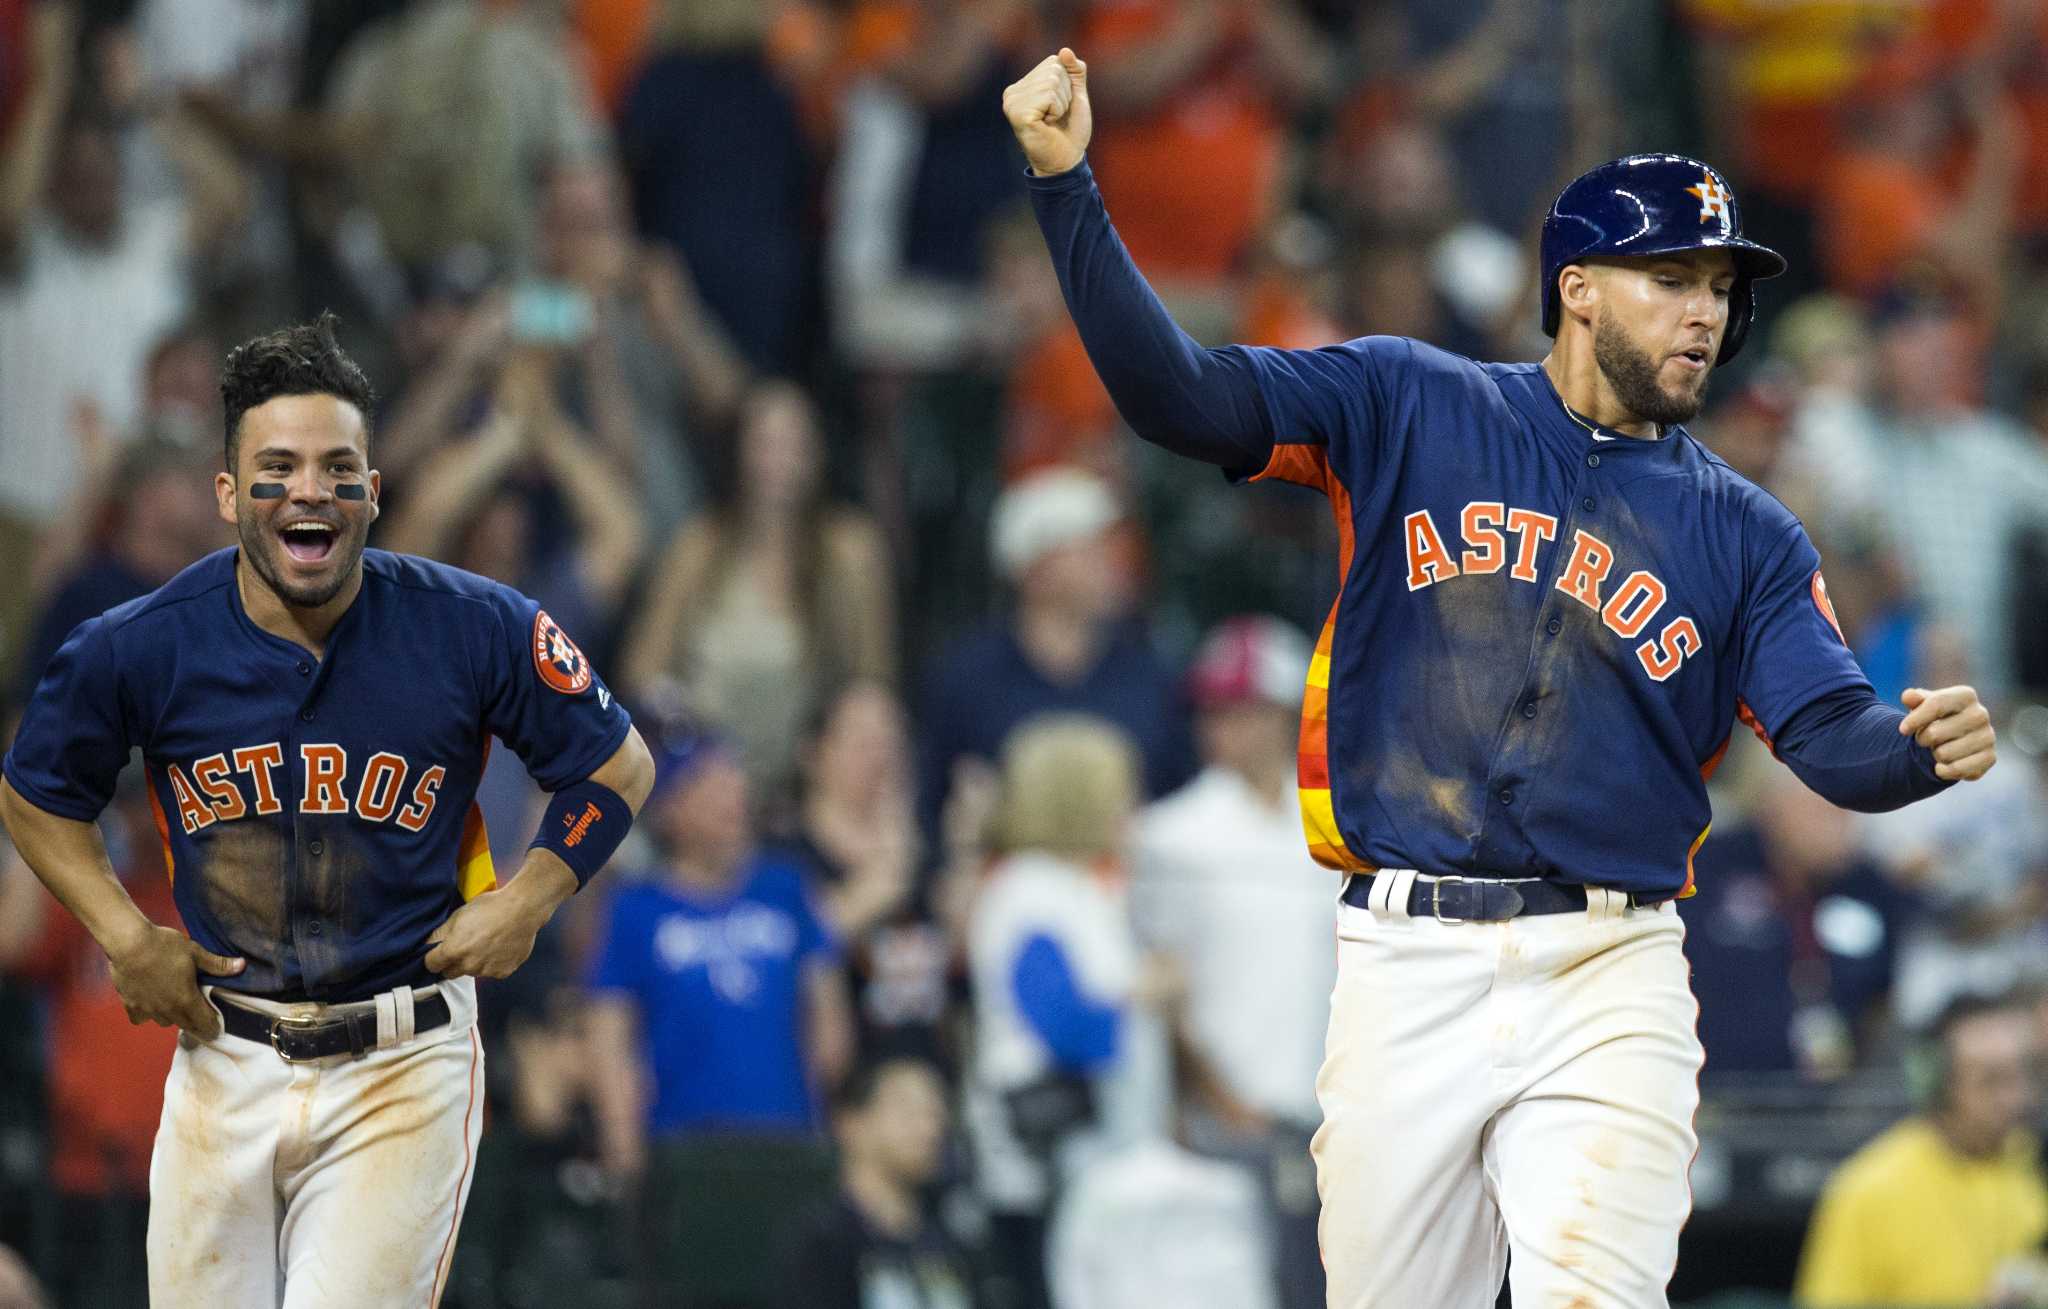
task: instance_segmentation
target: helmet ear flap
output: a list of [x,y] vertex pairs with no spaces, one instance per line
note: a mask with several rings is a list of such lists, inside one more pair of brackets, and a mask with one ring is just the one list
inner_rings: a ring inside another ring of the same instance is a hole
[[1754,281],[1747,277],[1739,277],[1731,290],[1728,321],[1724,331],[1723,340],[1715,361],[1717,366],[1725,364],[1734,357],[1741,348],[1753,323],[1755,310]]

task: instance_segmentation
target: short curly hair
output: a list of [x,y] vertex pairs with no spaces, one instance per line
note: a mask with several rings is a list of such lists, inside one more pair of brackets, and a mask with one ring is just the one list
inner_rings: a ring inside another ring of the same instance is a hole
[[340,346],[336,336],[337,319],[331,310],[322,312],[313,322],[293,325],[253,338],[230,351],[223,366],[221,384],[225,426],[224,452],[226,468],[233,474],[237,465],[240,422],[247,411],[280,396],[325,394],[354,405],[364,418],[366,445],[376,396],[373,387],[356,361]]

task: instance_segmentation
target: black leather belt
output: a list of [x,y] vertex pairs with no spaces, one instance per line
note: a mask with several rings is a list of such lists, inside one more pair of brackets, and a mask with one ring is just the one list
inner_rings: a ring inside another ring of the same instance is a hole
[[[212,995],[218,1001],[226,1033],[258,1044],[267,1045],[287,1062],[298,1062],[345,1054],[358,1059],[378,1046],[377,1014],[374,1005],[324,1018],[298,1018],[261,1012],[235,1002],[231,995],[217,990]],[[417,999],[414,1008],[414,1030],[418,1034],[449,1023],[450,1013],[446,999],[438,991]]]
[[[1588,905],[1586,887],[1542,879],[1510,881],[1450,875],[1427,881],[1417,876],[1408,895],[1407,912],[1412,919],[1434,919],[1448,923],[1471,921],[1502,921],[1525,915],[1585,911]],[[1344,904],[1369,910],[1369,899],[1376,874],[1355,874],[1348,879],[1342,894]],[[1631,907],[1646,907],[1661,903],[1661,898],[1640,897],[1630,892],[1627,899]]]

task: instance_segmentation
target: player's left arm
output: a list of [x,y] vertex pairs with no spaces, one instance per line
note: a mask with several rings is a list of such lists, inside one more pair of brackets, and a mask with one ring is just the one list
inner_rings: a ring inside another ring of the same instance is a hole
[[[502,889],[480,895],[462,906],[429,936],[428,969],[448,978],[470,975],[502,979],[520,966],[530,954],[539,931],[615,849],[624,832],[652,789],[653,759],[637,730],[628,726],[626,738],[608,760],[585,780],[557,792],[542,822],[541,836],[527,853],[519,871]],[[571,846],[559,845],[589,811],[582,806],[595,805],[599,820],[585,824]],[[606,831],[605,809],[615,806],[625,820],[614,817]]]
[[1817,551],[1794,519],[1754,566],[1743,623],[1739,691],[1746,717],[1803,783],[1839,807],[1868,812],[1893,809],[1931,795],[1955,781],[1978,778],[1995,763],[1995,740],[1988,713],[1970,686],[1905,692],[1906,713],[1879,701],[1847,645],[1828,598]]

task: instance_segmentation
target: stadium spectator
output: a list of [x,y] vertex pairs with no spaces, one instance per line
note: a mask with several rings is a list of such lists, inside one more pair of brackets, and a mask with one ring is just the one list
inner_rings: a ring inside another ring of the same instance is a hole
[[925,1192],[941,1171],[948,1129],[948,1093],[937,1067],[914,1056],[894,1055],[858,1064],[833,1097],[832,1126],[840,1157],[838,1193],[826,1208],[799,1218],[784,1269],[787,1289],[783,1309],[878,1309],[881,1305],[921,1309],[973,1309],[978,1303],[975,1273],[968,1255],[929,1209]]
[[[1852,422],[1853,409],[1824,424],[1801,425],[1800,458],[1832,470],[1831,496],[1838,502],[1880,512],[1930,617],[1959,633],[1975,683],[1993,706],[2002,702],[2012,680],[2012,564],[2017,533],[2048,520],[2048,451],[2010,420],[1983,407],[1976,391],[1984,371],[1978,331],[1959,300],[1935,288],[1904,288],[1882,301],[1876,317],[1877,405]],[[1911,484],[1926,493],[1901,499],[1893,491]]]
[[1031,31],[1031,0],[983,0],[962,4],[928,0],[863,0],[849,17],[848,57],[859,71],[844,96],[828,248],[835,347],[855,366],[884,370],[948,368],[970,362],[988,342],[990,321],[985,290],[987,238],[993,219],[1023,198],[1022,165],[1006,126],[985,111],[1030,61],[1024,39]]
[[1053,713],[1023,726],[1004,746],[997,859],[972,907],[966,952],[977,1021],[964,1102],[979,1190],[991,1213],[991,1252],[1013,1305],[1045,1309],[1045,1239],[1048,1212],[1061,1181],[1110,1149],[1164,1134],[1171,1083],[1164,1030],[1156,1010],[1177,985],[1171,965],[1142,953],[1129,918],[1122,853],[1139,790],[1136,755],[1129,740],[1110,724],[1082,715]]
[[927,832],[935,832],[958,766],[995,761],[1013,727],[1042,712],[1078,712],[1099,715],[1128,733],[1140,752],[1143,794],[1161,795],[1191,774],[1187,726],[1171,675],[1129,617],[1131,580],[1111,536],[1124,514],[1103,480],[1076,468],[1052,468],[1028,476],[1001,494],[992,516],[990,549],[996,571],[1015,592],[1010,611],[952,642],[928,671],[921,709],[921,813]]
[[805,391],[789,381],[772,381],[755,386],[742,406],[731,488],[713,510],[679,528],[660,556],[644,609],[626,638],[621,663],[621,685],[642,692],[667,679],[683,687],[692,711],[716,722],[734,737],[764,803],[785,800],[794,773],[796,737],[829,688],[852,676],[893,683],[897,661],[893,568],[871,516],[827,499],[817,412]]
[[746,367],[703,303],[684,266],[671,249],[641,243],[631,230],[623,181],[610,161],[568,161],[549,170],[543,192],[535,282],[513,290],[514,332],[520,324],[519,308],[538,293],[568,300],[588,322],[588,334],[568,344],[558,378],[564,404],[600,439],[636,488],[652,532],[662,540],[704,499],[700,453],[705,432],[722,431],[735,415],[749,382]]
[[[1819,252],[1829,283],[1836,289],[1867,296],[1882,292],[1902,267],[1923,263],[1965,287],[1978,309],[1995,313],[2005,296],[2016,192],[2021,175],[2024,127],[1993,74],[1982,68],[1959,72],[1953,89],[1927,68],[1903,74],[1891,65],[1882,65],[1847,117],[1850,126],[1841,153],[1819,175],[1815,215]],[[1970,137],[1969,169],[1957,184],[1947,181],[1952,136],[1959,127]],[[1950,101],[1959,101],[1961,114],[1951,114]]]
[[1747,827],[1711,835],[1695,856],[1695,895],[1679,903],[1687,928],[1686,952],[1701,1005],[1698,1033],[1707,1051],[1707,1083],[1729,1074],[1779,1072],[1825,1081],[1845,1075],[1879,1043],[1902,937],[1909,929],[1914,901],[1888,881],[1856,842],[1851,816],[1819,799],[1783,769],[1770,765]]
[[[43,1050],[51,1131],[49,1175],[59,1248],[48,1269],[59,1304],[143,1304],[147,1298],[144,1241],[147,1222],[149,1168],[177,1031],[130,1021],[103,951],[81,925],[50,896],[12,847],[0,841],[0,972],[33,984],[48,1008]],[[129,896],[151,921],[174,927],[180,922],[140,770],[130,770],[103,824],[111,859]]]
[[[117,452],[110,474],[76,515],[85,557],[68,563],[35,619],[15,681],[18,702],[25,702],[52,656],[79,623],[158,587],[204,554],[233,542],[233,530],[219,519],[210,486],[210,474],[219,468],[218,455],[156,440],[142,440]],[[57,565],[48,559],[37,561],[46,569]]]
[[1140,939],[1175,962],[1187,988],[1174,1025],[1184,1140],[1195,1149],[1243,1161],[1259,1184],[1260,1208],[1287,1307],[1313,1309],[1325,1298],[1316,1253],[1316,1205],[1306,1162],[1309,1139],[1322,1117],[1314,1095],[1335,978],[1336,875],[1312,862],[1305,850],[1295,784],[1299,716],[1312,648],[1302,634],[1273,618],[1240,616],[1219,626],[1204,640],[1187,678],[1204,769],[1190,784],[1139,813],[1132,842],[1134,920]]
[[1048,1238],[1049,1277],[1057,1309],[1118,1309],[1145,1304],[1171,1304],[1177,1309],[1279,1309],[1270,1271],[1272,1243],[1258,1186],[1240,1169],[1196,1154],[1168,1139],[1144,1140],[1084,1166],[1061,1198]]
[[248,200],[238,174],[188,176],[184,198],[137,203],[123,186],[117,124],[82,97],[60,121],[45,121],[40,112],[27,114],[23,122],[50,135],[47,142],[16,142],[25,155],[47,159],[47,177],[22,178],[18,183],[44,195],[43,205],[0,214],[0,248],[7,260],[0,282],[0,388],[8,399],[7,439],[0,443],[0,505],[14,515],[45,524],[68,499],[84,473],[74,446],[74,415],[87,404],[116,439],[127,439],[139,428],[151,351],[192,309],[192,267],[232,230]]
[[846,945],[864,1053],[906,1052],[944,1064],[950,1060],[944,1024],[951,992],[954,942],[936,912],[950,884],[917,879],[924,843],[916,824],[908,729],[902,707],[890,690],[874,682],[853,682],[829,697],[805,729],[798,755],[803,782],[791,834],[781,849],[808,871],[823,910]]
[[803,885],[800,869],[757,853],[748,811],[748,780],[728,744],[701,733],[664,749],[647,814],[664,854],[647,879],[615,888],[607,927],[588,978],[596,1108],[602,1157],[613,1174],[633,1179],[643,1172],[650,1140],[727,1131],[808,1135],[818,1128],[817,1091],[835,1081],[850,1060],[853,1033],[837,945]]
[[767,48],[776,7],[751,0],[658,0],[649,57],[633,81],[620,116],[618,137],[640,231],[678,253],[710,309],[751,367],[765,374],[796,375],[810,343],[806,325],[816,241],[809,216],[814,190],[810,158],[795,98],[778,73]]
[[1086,0],[1079,5],[1074,42],[1101,69],[1096,94],[1102,120],[1089,154],[1108,194],[1118,196],[1119,232],[1148,276],[1180,312],[1225,330],[1237,316],[1228,286],[1266,221],[1278,210],[1287,113],[1322,102],[1335,84],[1334,57],[1292,0],[1229,4],[1213,0]]
[[[381,543],[388,549],[441,559],[520,588],[537,599],[565,629],[583,634],[600,653],[609,649],[620,602],[640,563],[643,539],[638,507],[618,494],[629,478],[611,453],[580,430],[557,406],[549,375],[553,361],[545,349],[515,351],[496,380],[492,417],[474,436],[440,446],[413,474],[413,487],[385,522]],[[567,529],[544,530],[542,506],[566,510]]]
[[1960,991],[1997,991],[2048,978],[2048,789],[2039,760],[2014,749],[1982,788],[1952,789],[1910,809],[1869,816],[1861,821],[1867,850],[1894,880],[1915,888],[1921,908],[1901,946],[1894,1006],[1899,1022],[1910,1029],[1929,1022],[1948,996]]
[[2048,1185],[2028,1123],[2036,1108],[2037,1036],[2029,1012],[2010,1000],[1963,996],[1947,1005],[1926,1041],[1922,1111],[1886,1132],[1849,1159],[1831,1179],[1820,1201],[1801,1260],[1796,1297],[1803,1309],[1864,1309],[1908,1305],[1934,1309],[2032,1305],[2040,1301],[2014,1292],[2046,1286],[2041,1251],[2048,1229]]

